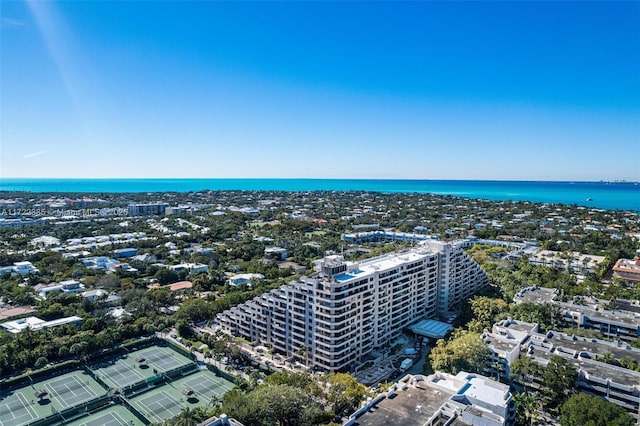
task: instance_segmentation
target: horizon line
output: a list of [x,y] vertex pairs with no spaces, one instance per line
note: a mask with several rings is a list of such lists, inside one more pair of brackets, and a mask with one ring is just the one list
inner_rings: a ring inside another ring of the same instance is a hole
[[84,180],[102,181],[113,180],[136,180],[140,181],[149,180],[172,180],[176,181],[197,180],[201,181],[210,180],[304,180],[311,181],[315,180],[332,181],[348,180],[355,181],[445,181],[468,182],[536,182],[559,183],[628,183],[635,184],[640,183],[640,180],[630,180],[622,179],[606,180],[602,179],[598,180],[583,180],[531,179],[481,179],[429,178],[385,178],[373,177],[369,178],[357,177],[248,177],[94,177],[0,177],[0,181],[5,180]]

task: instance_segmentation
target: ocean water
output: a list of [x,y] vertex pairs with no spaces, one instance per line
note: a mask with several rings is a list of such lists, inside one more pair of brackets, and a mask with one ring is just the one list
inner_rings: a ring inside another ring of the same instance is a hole
[[419,180],[318,179],[40,179],[0,178],[0,191],[59,192],[107,193],[122,192],[184,192],[206,190],[259,190],[304,191],[324,190],[331,191],[371,191],[387,193],[427,193],[493,200],[506,200],[574,204],[609,209],[618,209],[640,211],[640,183],[574,182],[498,181]]

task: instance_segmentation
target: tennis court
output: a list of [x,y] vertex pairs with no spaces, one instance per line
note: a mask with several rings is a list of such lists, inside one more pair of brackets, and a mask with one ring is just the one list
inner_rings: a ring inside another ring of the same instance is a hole
[[193,364],[193,361],[170,348],[158,346],[153,346],[148,348],[130,352],[128,354],[92,365],[92,369],[98,378],[104,381],[110,388],[121,389],[144,381],[155,375],[164,373],[175,368]]
[[134,352],[128,356],[138,359],[143,359],[161,373],[163,373],[179,367],[193,363],[193,361],[169,348],[165,347],[154,346],[149,348]]
[[105,390],[84,371],[75,371],[17,389],[12,392],[0,395],[0,426],[20,426],[27,425],[70,407],[79,406],[106,394]]
[[115,405],[105,409],[101,410],[89,416],[84,417],[69,424],[66,426],[143,426],[143,423],[124,407],[120,405]]
[[98,396],[98,394],[90,385],[89,379],[75,375],[67,375],[56,379],[52,380],[45,384],[44,386],[63,408],[79,405]]
[[226,393],[234,387],[233,383],[223,378],[217,376],[211,372],[204,370],[175,381],[171,383],[175,389],[187,389],[193,391],[195,397],[199,399],[201,403],[207,403],[214,397],[222,398]]
[[95,374],[113,388],[122,388],[144,380],[145,376],[136,367],[129,364],[126,359],[119,359],[111,365],[94,370]]
[[22,391],[18,391],[0,400],[0,426],[19,426],[28,424],[39,417],[26,398]]
[[179,414],[185,405],[184,401],[180,401],[176,399],[163,390],[145,393],[139,397],[133,399],[131,402],[144,416],[153,422],[161,422],[167,419],[174,417]]

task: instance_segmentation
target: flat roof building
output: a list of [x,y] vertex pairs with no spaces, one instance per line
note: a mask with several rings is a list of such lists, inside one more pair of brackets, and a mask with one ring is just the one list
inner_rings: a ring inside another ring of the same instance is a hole
[[138,203],[139,204],[133,203],[128,205],[128,212],[130,216],[138,216],[159,215],[161,216],[165,214],[168,203],[147,203],[146,204]]
[[248,273],[244,274],[238,274],[230,276],[228,280],[229,285],[236,286],[245,284],[250,286],[253,280],[258,280],[260,281],[264,279],[264,275],[255,273]]
[[628,301],[621,300],[621,306],[631,310],[619,309],[605,309],[606,302],[590,297],[581,297],[577,300],[562,302],[555,300],[559,293],[558,289],[548,288],[542,288],[535,286],[520,290],[514,297],[514,303],[554,304],[558,306],[567,325],[578,328],[584,328],[598,330],[603,336],[631,341],[640,338],[640,311]]
[[377,231],[360,232],[356,233],[342,234],[341,239],[348,242],[356,243],[368,241],[368,242],[385,241],[410,241],[414,242],[423,241],[431,239],[437,240],[438,237],[423,234],[375,230]]
[[343,425],[348,426],[411,426],[472,425],[501,426],[514,423],[515,415],[515,406],[509,386],[480,375],[461,372],[455,375],[439,372],[430,376],[407,375],[394,385],[390,391],[377,397],[355,413]]
[[181,281],[172,284],[161,286],[157,283],[149,285],[147,289],[151,290],[163,288],[169,288],[169,291],[176,292],[193,289],[193,283],[189,281]]
[[[581,391],[602,397],[624,408],[634,415],[638,415],[640,396],[640,372],[614,365],[605,361],[616,362],[621,365],[640,364],[640,349],[633,348],[625,342],[618,340],[612,342],[603,340],[572,335],[555,331],[551,331],[545,334],[539,333],[537,324],[506,320],[495,324],[491,333],[483,333],[483,340],[493,352],[494,358],[502,367],[501,373],[509,378],[511,364],[521,356],[528,356],[541,365],[545,366],[554,355],[560,356],[574,365],[578,374],[577,388]],[[542,378],[533,378],[536,383]],[[495,371],[496,366],[490,367]]]
[[6,273],[17,274],[24,276],[28,275],[30,273],[37,273],[40,271],[35,267],[34,267],[32,263],[28,261],[23,261],[19,262],[16,262],[11,266],[0,267],[0,276]]
[[624,258],[618,259],[613,268],[613,276],[622,280],[634,283],[636,282],[640,282],[640,259],[637,257],[633,259],[626,259]]
[[419,322],[411,326],[410,330],[416,334],[433,339],[442,339],[450,332],[455,328],[447,323],[438,321],[433,319],[427,319]]
[[523,303],[527,303],[544,304],[553,303],[559,292],[557,289],[551,288],[546,288],[535,286],[522,289],[514,296],[514,303],[518,304]]
[[75,324],[79,326],[82,322],[82,318],[77,316],[62,318],[50,321],[46,321],[36,317],[33,316],[3,323],[0,324],[1,328],[8,332],[15,334],[19,333],[27,329],[34,330],[39,330],[67,324]]
[[39,291],[38,294],[42,299],[46,299],[49,293],[58,291],[67,294],[73,294],[82,292],[85,288],[84,284],[81,283],[75,280],[66,280],[58,283],[42,287]]
[[392,342],[404,328],[422,319],[449,315],[455,304],[468,297],[480,287],[487,284],[486,274],[459,246],[430,240],[414,248],[373,258],[355,263],[346,261],[340,256],[334,255],[315,262],[316,273],[264,294],[218,315],[217,319],[222,328],[229,333],[246,339],[253,343],[270,347],[289,356],[298,356],[306,365],[332,371],[354,368],[367,354]]
[[137,255],[138,251],[138,249],[134,248],[120,248],[122,249],[117,249],[113,251],[114,256],[119,258],[120,257],[132,257]]

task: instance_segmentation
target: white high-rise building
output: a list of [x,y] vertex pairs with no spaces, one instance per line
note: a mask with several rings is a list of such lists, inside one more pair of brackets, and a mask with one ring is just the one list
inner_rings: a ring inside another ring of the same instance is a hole
[[345,262],[341,256],[329,256],[316,262],[316,273],[262,295],[218,315],[218,323],[228,332],[290,356],[297,355],[309,365],[332,371],[351,368],[372,350],[390,344],[404,328],[421,319],[447,315],[454,304],[467,297],[488,281],[486,275],[477,264],[467,256],[458,244],[428,241],[414,248],[358,262]]

